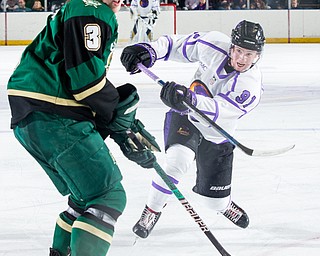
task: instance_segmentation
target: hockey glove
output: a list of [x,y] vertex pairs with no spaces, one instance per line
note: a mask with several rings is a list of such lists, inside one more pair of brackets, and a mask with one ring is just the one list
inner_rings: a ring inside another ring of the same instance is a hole
[[136,146],[128,136],[125,141],[122,143],[118,143],[123,154],[130,160],[136,163],[142,167],[145,168],[153,168],[153,165],[157,160],[155,156],[152,152],[151,150],[144,148],[146,149],[138,149]]
[[[160,151],[160,148],[156,142],[154,137],[144,129],[144,126],[141,121],[135,119],[136,111],[139,100],[139,97],[136,88],[130,84],[126,84],[117,88],[120,96],[119,102],[114,112],[114,116],[111,122],[108,124],[107,129],[110,136],[119,146],[125,156],[130,160],[135,162],[145,168],[153,168],[153,163],[157,160],[151,151]],[[127,133],[128,130],[132,130],[144,148],[142,149],[136,146],[130,139]]]
[[194,93],[184,86],[182,85],[177,84],[174,82],[166,82],[163,86],[160,93],[160,97],[164,104],[171,108],[172,108],[180,112],[183,112],[189,109],[183,104],[183,102],[187,102],[192,104],[195,105],[196,99],[196,97]]
[[125,67],[126,71],[133,73],[139,73],[140,71],[137,67],[137,63],[141,63],[148,68],[152,67],[154,64],[157,58],[155,50],[148,44],[144,43],[139,43],[141,44],[136,44],[125,47],[122,53],[120,58],[123,66]]
[[124,84],[126,85],[119,86],[117,89],[120,97],[119,102],[117,106],[114,111],[113,117],[111,121],[107,126],[108,130],[113,133],[125,132],[127,130],[131,128],[131,126],[135,120],[136,110],[138,106],[139,100],[139,96],[136,89],[133,85],[129,84]]
[[142,146],[147,148],[155,152],[160,152],[161,150],[155,139],[155,137],[151,135],[148,131],[143,128],[145,127],[143,124],[140,120],[136,119],[131,127],[131,130],[135,135],[139,142]]
[[[151,134],[144,129],[144,126],[140,120],[135,120],[130,129],[126,132],[116,133],[112,133],[110,137],[114,139],[114,140],[119,146],[125,156],[130,160],[135,162],[144,168],[152,168],[153,164],[156,160],[156,158],[152,152],[153,151],[160,152],[160,148],[155,139]],[[135,137],[138,141],[139,146],[135,141],[130,138],[129,133],[133,133]]]

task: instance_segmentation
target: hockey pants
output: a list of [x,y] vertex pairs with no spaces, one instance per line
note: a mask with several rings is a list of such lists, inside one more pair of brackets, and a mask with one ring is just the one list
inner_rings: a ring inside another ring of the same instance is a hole
[[32,112],[14,128],[14,133],[17,139],[42,167],[50,178],[57,189],[63,195],[69,195],[69,208],[59,215],[56,225],[52,247],[60,252],[62,256],[66,256],[70,246],[72,256],[105,256],[110,246],[114,231],[114,226],[118,218],[122,213],[126,204],[126,195],[121,183],[122,176],[115,161],[100,135],[94,128],[91,122],[84,121],[80,122],[62,117],[58,115],[39,112]]

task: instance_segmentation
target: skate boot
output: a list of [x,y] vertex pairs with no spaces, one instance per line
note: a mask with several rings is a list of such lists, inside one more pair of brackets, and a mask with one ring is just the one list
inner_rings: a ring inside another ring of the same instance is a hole
[[155,225],[159,219],[161,215],[161,212],[155,212],[152,210],[146,205],[138,222],[134,225],[133,229],[132,229],[135,234],[141,238],[147,238],[151,232]]
[[246,228],[249,224],[249,218],[245,211],[237,205],[232,201],[231,202],[228,207],[222,214],[236,225],[242,228]]
[[[61,254],[56,249],[50,248],[50,252],[49,256],[61,256]],[[67,256],[71,256],[70,246],[69,248],[68,246],[68,249]]]
[[49,256],[61,256],[61,254],[56,250],[52,248],[50,248],[50,252]]

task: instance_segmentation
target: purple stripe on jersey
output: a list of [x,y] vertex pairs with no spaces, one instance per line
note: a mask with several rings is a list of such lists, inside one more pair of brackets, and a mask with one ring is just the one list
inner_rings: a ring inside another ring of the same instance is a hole
[[167,145],[167,141],[170,128],[171,118],[172,120],[171,116],[172,118],[172,113],[169,113],[173,111],[171,109],[167,114],[166,112],[166,116],[164,126],[164,143],[165,147]]
[[185,39],[185,44],[183,45],[183,49],[182,53],[183,51],[183,55],[190,63],[191,61],[187,56],[186,49],[188,45],[192,45],[196,43],[196,41],[192,42],[193,43],[188,43],[188,41],[192,35],[190,35],[187,39],[186,41]]
[[[198,100],[196,96],[196,93],[190,90],[189,90],[191,93],[191,103],[194,107],[195,105],[196,107]],[[205,96],[207,96],[206,94]]]
[[[218,110],[216,113],[203,110],[200,111],[203,113],[211,119],[210,116],[211,116],[215,117],[211,120],[215,121],[217,119],[218,115]],[[215,101],[216,109],[217,111],[218,109],[218,107],[216,102]],[[196,118],[193,118],[193,120],[196,120]]]
[[216,94],[221,97],[227,101],[231,104],[235,106],[237,108],[245,113],[246,113],[248,112],[239,107],[239,105],[232,100],[226,95],[221,93],[218,93],[220,94]]
[[214,100],[216,112],[215,116],[213,120],[215,122],[217,119],[219,115],[219,107],[217,101]]
[[[234,78],[234,81],[232,85],[231,91],[235,91],[235,87],[236,87],[237,80],[240,74],[240,72],[237,72]],[[229,94],[230,93],[226,94],[229,95]]]
[[224,50],[211,43],[207,41],[201,40],[202,39],[198,40],[198,42],[206,45],[226,55],[228,55],[228,53]]
[[[185,41],[183,48],[183,56],[191,62],[192,61],[188,58],[186,49],[188,45],[193,45],[197,43],[200,43],[209,46],[209,47],[214,49],[222,53],[223,54],[228,56],[228,53],[224,50],[217,46],[207,41],[205,41],[201,39],[198,40],[197,38],[201,36],[197,33],[199,32],[194,32],[193,34],[188,37]],[[188,42],[188,41],[192,36],[194,40],[195,39],[197,40],[190,42]]]
[[167,53],[164,58],[164,61],[167,61],[169,58],[170,54],[172,50],[172,47],[173,43],[172,38],[171,38],[167,36],[165,36],[169,42],[168,50]]
[[226,58],[222,61],[217,70],[217,74],[220,79],[223,79],[235,73],[237,71],[232,71],[232,72],[225,75],[221,74],[221,73],[225,66],[229,58],[227,55]]

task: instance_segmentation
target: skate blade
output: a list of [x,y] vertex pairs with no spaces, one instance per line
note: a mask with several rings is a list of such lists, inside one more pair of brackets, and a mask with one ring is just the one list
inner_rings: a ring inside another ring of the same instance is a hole
[[135,246],[137,243],[139,239],[140,241],[140,237],[139,236],[135,236],[135,238],[133,242],[132,246]]

